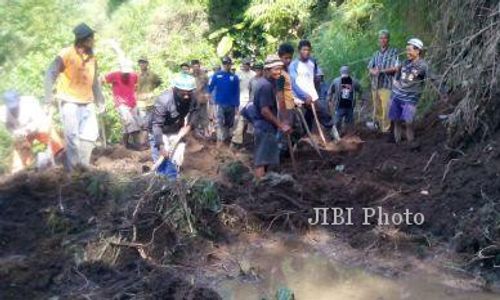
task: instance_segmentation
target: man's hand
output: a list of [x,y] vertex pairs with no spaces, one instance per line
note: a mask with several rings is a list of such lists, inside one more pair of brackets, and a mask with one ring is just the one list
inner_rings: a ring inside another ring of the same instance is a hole
[[161,146],[159,150],[160,155],[164,157],[165,159],[169,159],[171,155],[170,151],[166,150],[164,146]]
[[286,134],[290,134],[292,131],[291,125],[290,127],[289,125],[285,123],[281,123],[279,129],[281,131]]
[[374,76],[378,76],[380,72],[381,71],[377,68],[372,68],[374,69],[370,69],[370,74]]
[[306,106],[310,106],[313,102],[313,100],[311,96],[309,95],[308,95],[305,100],[304,103]]
[[179,140],[181,139],[188,134],[191,128],[190,126],[185,126],[180,129],[178,134]]

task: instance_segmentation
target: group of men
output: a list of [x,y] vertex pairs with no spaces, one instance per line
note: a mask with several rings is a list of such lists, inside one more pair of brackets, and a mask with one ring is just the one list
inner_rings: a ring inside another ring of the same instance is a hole
[[[168,89],[157,96],[156,90],[161,84],[161,78],[149,70],[148,60],[144,58],[139,59],[140,74],[135,74],[131,61],[123,60],[120,64],[120,70],[99,78],[96,59],[93,53],[94,31],[83,23],[74,28],[75,40],[73,45],[62,50],[49,67],[45,77],[45,99],[48,106],[53,108],[56,103],[60,110],[65,141],[66,165],[71,171],[78,166],[89,166],[91,153],[99,134],[96,112],[104,113],[104,100],[100,83],[111,84],[116,109],[122,121],[124,146],[142,151],[149,142],[153,158],[155,170],[172,178],[177,178],[183,161],[185,145],[183,139],[193,128],[200,137],[211,137],[211,122],[215,123],[217,147],[241,148],[248,125],[252,125],[255,174],[258,179],[264,176],[270,166],[279,164],[281,154],[289,152],[292,144],[312,130],[315,117],[319,126],[328,129],[334,139],[339,138],[344,126],[353,124],[356,101],[361,95],[360,83],[351,76],[348,66],[340,67],[340,76],[327,86],[323,81],[323,73],[315,59],[311,56],[312,46],[308,40],[301,40],[297,45],[298,55],[294,60],[295,47],[287,43],[280,45],[277,53],[267,56],[264,63],[253,62],[249,59],[243,60],[240,71],[234,72],[232,58],[224,57],[221,62],[222,67],[209,76],[197,59],[181,66],[181,72],[176,75]],[[416,105],[421,94],[427,70],[426,62],[421,57],[424,44],[418,39],[409,39],[406,50],[408,59],[403,64],[399,63],[397,50],[389,47],[389,32],[384,30],[379,33],[380,48],[371,60],[368,67],[373,80],[372,91],[375,123],[382,132],[387,132],[392,128],[396,142],[400,142],[403,121],[405,123],[408,142],[413,140],[412,126]],[[20,96],[11,94],[4,96],[13,120],[20,116],[14,107],[19,107]],[[62,152],[62,142],[52,146],[59,139],[55,136],[49,139],[53,154]],[[20,125],[11,120],[11,129],[19,131]]]

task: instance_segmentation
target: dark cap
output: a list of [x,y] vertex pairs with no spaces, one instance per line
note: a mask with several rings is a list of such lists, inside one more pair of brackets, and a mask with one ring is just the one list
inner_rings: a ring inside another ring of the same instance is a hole
[[82,23],[78,25],[73,29],[73,31],[76,39],[83,39],[88,37],[94,34],[95,31],[90,28],[87,24],[83,23]]
[[264,68],[264,64],[263,63],[259,61],[260,62],[255,62],[253,66],[253,69],[262,70]]
[[145,57],[143,56],[138,59],[138,63],[143,63],[141,62],[148,63],[149,63],[148,59]]
[[251,65],[252,59],[250,58],[246,58],[242,60],[242,64],[247,65]]
[[222,64],[232,64],[232,59],[230,57],[226,56],[222,58]]

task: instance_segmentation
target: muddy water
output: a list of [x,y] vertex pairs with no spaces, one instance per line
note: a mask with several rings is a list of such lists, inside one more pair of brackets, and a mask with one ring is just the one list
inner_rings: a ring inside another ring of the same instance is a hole
[[316,251],[302,245],[272,242],[273,243],[259,243],[245,247],[236,254],[241,274],[232,278],[219,280],[215,288],[225,300],[246,300],[275,299],[276,292],[281,288],[286,287],[293,291],[296,300],[324,300],[347,299],[358,300],[373,299],[378,300],[421,299],[470,299],[481,300],[500,299],[499,295],[482,292],[465,291],[445,285],[441,279],[427,274],[412,275],[401,278],[389,278],[368,272],[358,267],[352,268],[334,260],[330,260]]

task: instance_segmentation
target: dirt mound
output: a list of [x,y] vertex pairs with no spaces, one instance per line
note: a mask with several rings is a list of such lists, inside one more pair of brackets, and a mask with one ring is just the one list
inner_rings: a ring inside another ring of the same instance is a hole
[[[207,209],[220,209],[216,198],[209,206],[196,200],[201,196],[214,195],[212,183],[191,182],[188,186],[173,186],[161,179],[141,176],[127,179],[102,171],[75,174],[69,179],[60,169],[45,173],[22,173],[3,182],[0,189],[0,293],[1,299],[41,299],[57,295],[62,299],[75,299],[83,295],[95,299],[108,299],[135,296],[145,299],[219,299],[216,293],[203,287],[194,286],[163,267],[164,262],[182,261],[183,257],[196,255],[187,247],[203,246],[203,239],[187,233],[184,222],[191,222],[194,230],[205,236],[220,236],[217,232],[209,232],[216,222],[215,214]],[[178,196],[187,194],[188,190],[196,197],[191,197],[188,206],[173,206],[183,199]],[[137,206],[137,218],[131,217]]]

